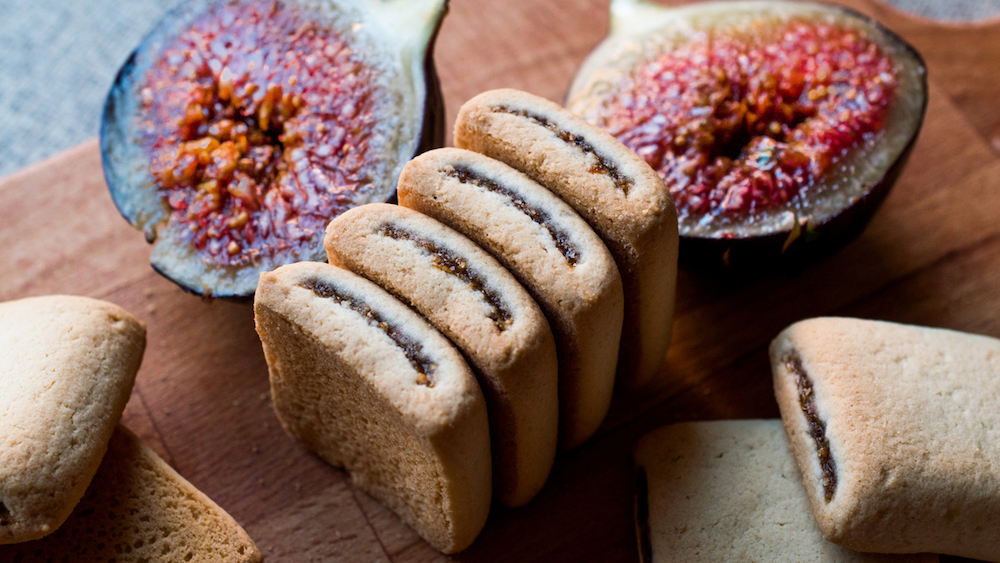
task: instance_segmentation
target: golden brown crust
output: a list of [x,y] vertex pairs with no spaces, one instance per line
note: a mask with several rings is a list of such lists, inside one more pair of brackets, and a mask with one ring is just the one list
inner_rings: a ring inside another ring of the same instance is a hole
[[177,473],[127,429],[119,425],[110,440],[107,453],[85,496],[62,527],[48,537],[32,542],[0,547],[0,560],[24,563],[38,563],[54,561],[135,563],[154,561],[164,563],[259,563],[263,558],[252,540],[232,517]]
[[613,257],[593,230],[563,201],[525,175],[494,159],[466,150],[447,148],[427,152],[410,161],[402,171],[398,188],[399,204],[426,214],[469,237],[504,265],[524,286],[544,310],[555,335],[559,369],[560,443],[567,448],[580,444],[594,433],[606,415],[613,391],[623,311],[622,285]]
[[541,310],[515,278],[481,248],[448,227],[415,211],[395,205],[371,204],[347,211],[329,224],[325,242],[330,262],[346,268],[373,281],[417,310],[462,350],[477,374],[489,407],[494,465],[494,491],[501,503],[518,507],[533,498],[545,483],[555,457],[558,427],[558,369],[553,335]]
[[608,134],[552,102],[517,90],[494,90],[476,96],[461,107],[455,128],[455,146],[484,154],[516,168],[555,193],[573,207],[599,233],[615,259],[624,285],[625,311],[618,372],[623,383],[633,387],[644,385],[657,376],[669,344],[673,316],[678,244],[676,212],[669,191],[650,166]]
[[261,276],[255,300],[255,321],[269,367],[273,404],[285,431],[332,464],[346,468],[354,483],[391,509],[434,547],[448,554],[466,548],[486,523],[491,497],[490,445],[486,406],[479,387],[460,353],[421,317],[375,285],[337,266],[305,262],[284,266]]
[[66,519],[85,492],[103,458],[109,440],[130,395],[145,347],[145,326],[117,305],[84,297],[47,296],[0,303],[0,481],[0,544],[20,542],[40,538],[55,531]]
[[[982,523],[1000,521],[1000,424],[1000,340],[946,330],[848,318],[822,318],[800,321],[785,329],[770,346],[776,393],[793,454],[802,471],[812,508],[821,530],[828,539],[858,550],[890,553],[931,552],[1000,561],[1000,538]],[[824,465],[832,465],[835,482],[824,485]]]

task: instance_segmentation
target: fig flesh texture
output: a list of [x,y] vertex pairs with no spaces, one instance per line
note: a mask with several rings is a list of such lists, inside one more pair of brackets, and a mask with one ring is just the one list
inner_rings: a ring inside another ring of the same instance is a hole
[[326,225],[337,214],[360,204],[393,200],[402,165],[418,153],[444,145],[443,99],[433,63],[433,45],[447,7],[447,0],[189,0],[171,11],[140,44],[120,70],[105,102],[100,141],[105,178],[118,211],[154,245],[150,257],[153,268],[188,291],[208,297],[242,298],[252,296],[260,273],[287,263],[309,260],[326,261],[322,243]]
[[900,37],[865,16],[842,7],[799,2],[711,2],[676,8],[659,7],[637,0],[611,0],[611,33],[581,65],[568,94],[567,107],[610,133],[650,163],[671,190],[678,211],[681,261],[717,267],[757,268],[804,263],[833,251],[861,232],[888,193],[904,165],[921,126],[927,102],[926,68],[919,54]]

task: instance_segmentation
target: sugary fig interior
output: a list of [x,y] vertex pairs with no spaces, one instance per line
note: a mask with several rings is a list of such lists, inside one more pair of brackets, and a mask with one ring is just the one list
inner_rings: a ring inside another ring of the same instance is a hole
[[311,248],[329,220],[375,188],[373,183],[387,174],[377,145],[394,136],[396,102],[387,94],[385,69],[375,68],[336,28],[334,22],[300,6],[276,2],[217,3],[163,45],[161,53],[143,77],[139,131],[142,146],[149,153],[150,171],[170,212],[170,221],[188,226],[188,236],[203,260],[219,266],[239,266],[260,261],[293,248]]
[[[843,209],[878,182],[908,143],[921,112],[923,69],[910,50],[892,35],[845,11],[827,9],[825,14],[799,13],[780,5],[772,11],[717,13],[715,21],[693,19],[692,24],[655,32],[607,59],[636,57],[626,74],[609,85],[598,72],[591,88],[602,91],[600,105],[585,110],[584,117],[604,128],[650,163],[670,188],[677,207],[681,233],[687,236],[729,238],[780,232],[805,217],[818,224]],[[574,101],[588,92],[571,92],[570,108],[581,111]]]

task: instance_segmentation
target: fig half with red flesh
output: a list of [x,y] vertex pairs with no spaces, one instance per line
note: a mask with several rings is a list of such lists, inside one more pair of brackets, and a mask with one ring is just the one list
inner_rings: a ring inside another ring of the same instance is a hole
[[132,54],[118,73],[105,104],[101,130],[101,146],[105,177],[113,199],[122,215],[152,242],[151,265],[189,292],[215,297],[246,297],[254,293],[259,273],[287,263],[306,260],[326,261],[322,243],[327,222],[346,209],[366,203],[392,200],[401,166],[418,153],[444,145],[444,115],[442,97],[432,59],[433,43],[447,7],[447,0],[188,0],[167,15]]
[[567,107],[609,132],[649,162],[670,188],[678,211],[681,261],[719,266],[749,267],[800,263],[829,253],[861,232],[888,193],[907,158],[921,126],[927,102],[926,68],[919,54],[900,37],[865,16],[842,7],[799,2],[712,2],[669,9],[635,0],[611,0],[611,35],[586,59],[569,90]]

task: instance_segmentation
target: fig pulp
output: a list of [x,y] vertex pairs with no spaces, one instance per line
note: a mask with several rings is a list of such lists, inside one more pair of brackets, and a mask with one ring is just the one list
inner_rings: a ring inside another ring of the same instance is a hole
[[166,16],[131,55],[118,73],[105,104],[101,130],[101,146],[105,178],[120,213],[153,243],[152,267],[190,292],[217,297],[245,297],[254,293],[259,273],[287,263],[306,260],[326,261],[322,243],[327,222],[350,207],[393,198],[401,166],[416,154],[443,145],[444,117],[442,98],[432,59],[433,44],[448,0],[188,0]]
[[841,7],[795,2],[713,2],[677,8],[658,7],[635,0],[611,0],[611,34],[585,61],[569,90],[567,107],[609,132],[651,164],[670,189],[678,211],[681,260],[727,266],[769,265],[822,255],[858,235],[887,194],[908,155],[922,122],[927,100],[926,69],[918,53],[895,34],[862,15]]

